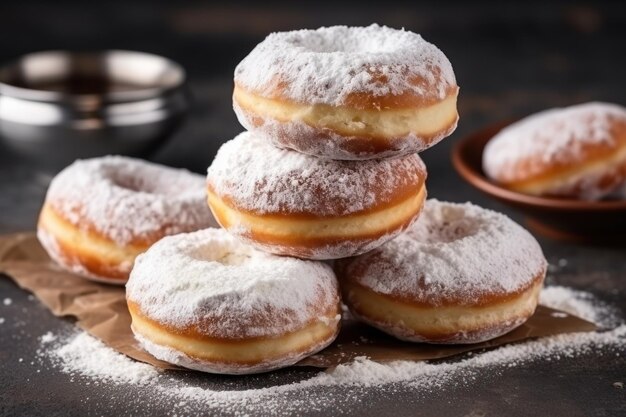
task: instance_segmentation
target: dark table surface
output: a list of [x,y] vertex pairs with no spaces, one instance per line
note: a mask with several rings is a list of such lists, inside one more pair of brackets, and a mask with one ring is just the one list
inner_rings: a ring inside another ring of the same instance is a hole
[[[147,157],[151,160],[204,173],[220,144],[242,130],[231,109],[232,72],[237,62],[270,31],[336,24],[364,25],[374,22],[415,30],[440,47],[452,61],[461,89],[459,107],[461,118],[458,130],[438,146],[422,154],[429,170],[429,196],[444,200],[471,201],[509,214],[522,223],[523,217],[474,190],[457,176],[450,163],[450,151],[455,141],[487,123],[548,108],[592,100],[602,100],[626,104],[626,8],[623,2],[556,3],[536,2],[504,6],[494,2],[426,2],[422,5],[389,2],[384,8],[355,4],[343,5],[326,2],[298,9],[293,3],[215,5],[193,2],[102,2],[89,6],[80,3],[20,1],[0,6],[0,62],[33,50],[118,48],[143,50],[169,56],[186,67],[196,104],[185,126],[164,146]],[[505,371],[480,373],[475,381],[424,394],[402,383],[392,389],[320,388],[291,393],[285,400],[289,410],[305,415],[515,415],[626,416],[626,390],[614,388],[612,383],[626,380],[626,356],[605,355],[601,350],[555,361],[538,360]],[[105,384],[87,385],[87,379],[73,378],[51,367],[29,365],[39,345],[37,338],[48,331],[63,332],[72,327],[71,321],[56,319],[8,279],[0,279],[0,298],[12,298],[11,306],[0,305],[0,316],[6,320],[0,326],[0,415],[159,415],[173,412],[169,404],[137,402],[142,390]],[[568,244],[538,237],[551,264],[567,259],[567,266],[551,273],[548,282],[586,290],[626,310],[626,248]],[[34,164],[10,157],[0,148],[0,233],[32,230],[51,175]],[[309,377],[314,371],[298,370],[246,378],[229,378],[225,389],[268,386]],[[219,388],[225,379],[214,376],[180,375],[201,386]],[[203,407],[198,413],[219,414],[219,410]]]

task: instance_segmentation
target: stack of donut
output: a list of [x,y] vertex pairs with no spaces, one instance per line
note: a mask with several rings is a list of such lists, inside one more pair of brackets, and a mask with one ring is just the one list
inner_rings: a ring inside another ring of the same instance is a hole
[[458,117],[456,106],[458,88],[451,64],[440,50],[415,33],[374,25],[367,27],[335,27],[270,34],[236,67],[233,103],[239,121],[248,130],[222,146],[208,171],[208,201],[216,219],[226,230],[259,249],[276,254],[312,259],[337,259],[362,254],[383,244],[403,232],[417,219],[426,199],[426,168],[417,153],[436,144],[456,128]]
[[232,235],[263,252],[314,260],[333,260],[344,300],[353,316],[403,340],[434,343],[473,343],[489,340],[516,328],[534,313],[546,270],[546,261],[535,238],[505,216],[471,205],[426,200],[426,168],[418,154],[452,133],[458,121],[456,102],[459,89],[450,63],[441,51],[414,33],[374,25],[366,28],[337,27],[271,34],[236,67],[233,100],[235,112],[246,131],[222,146],[207,173],[208,203],[218,223]]
[[[109,232],[99,215],[122,222],[123,209],[138,209],[132,214],[135,225],[112,233],[133,249],[134,264],[126,288],[133,333],[143,348],[158,358],[181,366],[216,373],[239,374],[261,372],[287,366],[330,345],[340,330],[342,300],[356,318],[402,340],[431,343],[473,343],[492,339],[517,327],[534,313],[547,266],[539,245],[528,232],[503,215],[472,205],[426,200],[426,167],[417,153],[436,144],[454,131],[458,118],[456,103],[458,90],[451,64],[440,50],[414,33],[374,25],[367,27],[335,27],[271,34],[236,67],[233,100],[238,119],[248,130],[222,146],[208,170],[206,185],[208,205],[221,227],[192,231],[182,200],[159,229],[142,230],[140,203],[119,205],[122,193],[117,189],[114,201],[104,204],[112,190],[105,188],[71,192],[67,181],[55,180],[40,220],[40,238],[60,264],[90,276],[109,270],[127,277],[127,262],[94,270],[88,261],[95,252],[108,256],[118,252],[90,243],[85,253],[62,253],[68,242],[82,243],[95,232]],[[104,178],[127,191],[146,189],[125,177],[112,176],[97,163],[89,179]],[[78,216],[95,220],[71,235],[59,225],[74,223]],[[187,186],[182,183],[166,189],[177,202]],[[161,238],[142,254],[148,237],[177,234]],[[102,207],[84,208],[96,195]],[[156,225],[160,211],[149,215]],[[79,201],[70,204],[67,195]]]

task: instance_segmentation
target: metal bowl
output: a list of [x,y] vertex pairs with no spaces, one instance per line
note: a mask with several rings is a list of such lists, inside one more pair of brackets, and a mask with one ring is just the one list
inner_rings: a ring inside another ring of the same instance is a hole
[[185,72],[179,65],[163,57],[139,52],[113,50],[109,51],[78,53],[62,51],[52,51],[29,54],[0,69],[0,136],[6,147],[21,155],[30,157],[48,166],[63,166],[78,158],[112,154],[139,155],[155,148],[178,127],[188,107],[188,96],[185,89]]

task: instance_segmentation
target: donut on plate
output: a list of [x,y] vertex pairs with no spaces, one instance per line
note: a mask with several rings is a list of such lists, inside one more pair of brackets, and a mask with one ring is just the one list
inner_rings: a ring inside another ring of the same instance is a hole
[[376,247],[397,235],[411,224],[419,214],[426,196],[425,182],[426,176],[425,166],[417,154],[390,160],[350,161],[325,160],[288,150],[276,148],[263,138],[252,132],[244,132],[223,145],[208,170],[208,202],[218,222],[228,231],[260,249],[277,254],[313,259],[333,259],[360,254]]
[[338,334],[340,321],[340,302],[338,285],[332,269],[324,263],[277,256],[258,251],[234,238],[222,229],[208,229],[196,232],[167,237],[156,243],[144,254],[139,256],[126,287],[127,302],[132,318],[132,331],[144,349],[159,359],[185,367],[207,372],[225,374],[243,374],[263,372],[291,365],[329,345]]
[[393,336],[407,341],[450,344],[459,343],[475,343],[498,337],[521,325],[534,313],[546,271],[547,263],[537,242],[528,232],[504,215],[469,204],[457,204],[428,200],[420,218],[406,233],[370,252],[355,258],[337,261],[336,268],[345,302],[354,316]]
[[616,193],[626,186],[626,108],[615,104],[592,102],[569,107],[548,110],[527,117],[505,128],[492,138],[485,148],[483,156],[483,168],[488,177],[505,187],[521,193],[542,196],[554,196],[590,200],[596,200]]
[[58,174],[51,182],[39,218],[37,231],[39,240],[52,259],[66,269],[91,279],[104,282],[122,284],[126,282],[136,256],[144,251],[163,236],[217,226],[205,202],[206,197],[203,177],[181,169],[170,168],[127,157],[109,156],[76,161]]
[[458,120],[456,102],[459,89],[450,62],[438,48],[413,32],[372,25],[367,27],[353,27],[339,26],[309,30],[273,33],[257,46],[235,69],[234,108],[239,120],[246,129],[256,131],[277,146],[324,158],[354,160],[399,156],[421,151],[434,145],[454,131]]

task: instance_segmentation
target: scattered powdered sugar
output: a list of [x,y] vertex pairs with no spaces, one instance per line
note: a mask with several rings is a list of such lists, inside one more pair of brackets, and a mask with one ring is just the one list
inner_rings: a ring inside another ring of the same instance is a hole
[[167,237],[159,241],[137,259],[126,287],[128,299],[137,304],[145,315],[164,324],[170,324],[177,327],[193,325],[213,336],[234,338],[264,336],[274,336],[299,329],[311,321],[312,317],[324,316],[339,303],[338,284],[331,268],[326,264],[287,257],[279,257],[262,252],[240,242],[223,229],[207,229],[197,232]]
[[594,353],[597,348],[611,346],[623,347],[626,342],[626,325],[622,324],[612,330],[603,332],[589,332],[562,334],[502,347],[476,356],[466,361],[466,365],[475,366],[485,366],[506,364],[511,367],[524,364],[539,358],[551,359],[570,358],[586,353]]
[[337,216],[360,212],[390,202],[397,194],[398,189],[409,187],[417,190],[426,178],[426,168],[417,154],[389,160],[348,161],[326,160],[302,154],[298,152],[276,148],[262,136],[249,132],[244,132],[222,146],[208,170],[208,183],[217,195],[230,197],[238,207],[258,213],[301,213],[319,216]]
[[[487,369],[491,372],[500,372],[538,360],[545,361],[562,360],[583,355],[594,355],[607,350],[621,352],[626,342],[626,325],[621,324],[609,331],[564,334],[501,347],[487,352],[466,354],[461,360],[426,362],[401,361],[381,364],[363,357],[301,381],[256,389],[234,390],[227,379],[210,387],[175,373],[159,371],[149,365],[136,362],[114,351],[85,333],[56,338],[52,343],[42,339],[39,354],[54,363],[65,373],[87,377],[97,381],[140,386],[141,394],[136,401],[161,402],[174,414],[196,414],[199,407],[203,410],[213,409],[221,413],[242,415],[269,412],[280,416],[316,407],[328,407],[332,402],[327,401],[333,390],[318,391],[314,388],[342,386],[357,390],[400,383],[412,388],[417,393],[440,392],[447,387],[468,384],[480,377]],[[542,299],[549,300],[552,305],[568,305],[572,314],[583,316],[592,312],[597,317],[607,316],[603,311],[607,306],[588,293],[560,287],[548,287]],[[304,399],[297,392],[306,392]]]
[[102,342],[86,333],[82,332],[72,336],[62,344],[54,347],[51,351],[46,348],[58,338],[48,333],[41,337],[41,344],[40,355],[48,356],[59,365],[64,372],[92,377],[109,382],[135,384],[146,384],[157,381],[160,372],[151,365],[135,361],[106,346]]
[[611,328],[617,326],[621,321],[618,311],[612,306],[598,299],[591,293],[583,291],[579,291],[568,287],[560,286],[550,286],[543,289],[540,295],[540,304],[575,315],[586,320],[593,322],[599,325],[603,328]]
[[176,169],[159,165],[136,159],[117,156],[104,157],[76,161],[58,174],[51,183],[46,198],[47,203],[73,225],[86,229],[93,228],[118,244],[123,245],[136,239],[156,240],[163,235],[192,231],[216,225],[206,204],[205,181],[201,176],[182,169]]
[[11,298],[4,298],[3,301],[3,305],[6,306],[10,306],[12,303],[13,302]]
[[278,94],[297,102],[309,104],[325,104],[338,106],[345,105],[351,94],[365,93],[376,97],[412,93],[428,99],[442,99],[457,85],[451,64],[444,54],[434,45],[425,41],[419,34],[374,24],[367,27],[354,27],[338,26],[288,32],[272,33],[251,52],[235,69],[235,83],[266,97]]
[[455,363],[435,362],[420,362],[400,361],[383,364],[363,358],[358,359],[352,363],[339,366],[330,373],[321,374],[300,384],[307,386],[314,385],[334,385],[355,384],[367,387],[404,381],[416,387],[425,388],[437,388],[458,378],[459,374],[475,371],[481,368],[505,365],[511,367],[524,364],[539,358],[559,358],[574,357],[580,354],[593,352],[592,347],[619,346],[626,343],[626,325],[623,324],[607,332],[596,332],[563,334],[501,347],[477,355],[471,354],[469,358]]
[[505,182],[532,178],[552,169],[554,165],[566,167],[582,162],[587,158],[585,149],[591,145],[599,145],[613,149],[617,149],[623,145],[616,140],[616,127],[620,125],[626,130],[626,108],[613,104],[597,102],[592,102],[563,108],[551,109],[534,114],[508,126],[492,138],[485,148],[483,155],[483,167],[487,175],[495,180]]
[[429,199],[426,203],[422,214],[406,233],[370,252],[345,262],[345,274],[366,287],[380,293],[403,297],[409,296],[423,303],[439,305],[449,302],[470,305],[490,294],[506,294],[526,288],[546,271],[547,263],[538,242],[523,228],[504,215],[469,203],[458,204]]
[[56,340],[57,336],[52,333],[50,331],[43,335],[42,335],[40,339],[42,344],[50,343]]

